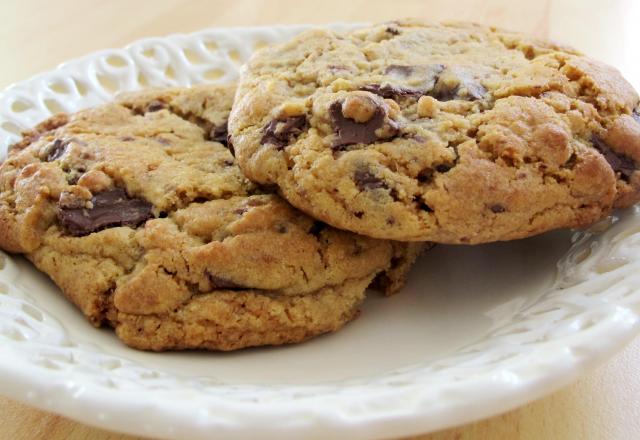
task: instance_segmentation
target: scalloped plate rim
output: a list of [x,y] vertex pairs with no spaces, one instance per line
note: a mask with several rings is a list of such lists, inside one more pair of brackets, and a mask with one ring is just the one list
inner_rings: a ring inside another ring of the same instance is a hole
[[[45,377],[26,378],[31,367],[27,364],[21,369],[13,369],[0,362],[3,379],[0,383],[2,394],[34,407],[70,418],[74,420],[107,430],[134,435],[151,435],[166,439],[180,438],[182,432],[188,431],[191,438],[203,439],[210,438],[212,429],[230,439],[249,439],[249,432],[259,428],[247,426],[245,417],[266,413],[264,408],[256,411],[244,407],[235,422],[227,425],[200,423],[183,423],[184,419],[175,418],[175,408],[162,402],[155,402],[155,406],[146,409],[153,411],[152,418],[163,412],[163,418],[178,420],[170,430],[162,430],[145,425],[142,430],[138,428],[140,413],[131,411],[131,406],[139,406],[139,403],[129,401],[123,406],[123,392],[107,389],[89,389],[83,392],[84,398],[78,402],[77,390],[73,382],[48,384]],[[573,382],[586,373],[595,369],[633,340],[640,331],[640,320],[636,317],[632,321],[615,328],[620,333],[614,343],[605,344],[598,348],[591,347],[581,359],[572,364],[560,365],[553,375],[542,375],[528,382],[526,386],[520,385],[517,392],[511,389],[508,382],[502,382],[503,389],[494,389],[494,394],[485,401],[486,405],[480,409],[472,403],[467,407],[456,408],[455,412],[472,411],[471,416],[464,418],[464,424],[500,414],[549,394]],[[424,434],[460,424],[459,417],[451,416],[452,408],[444,408],[425,417],[418,409],[413,413],[350,423],[338,417],[331,418],[331,426],[325,424],[320,429],[326,437],[358,440],[377,439]],[[260,438],[269,439],[298,439],[302,436],[315,437],[319,428],[317,423],[296,424],[283,430],[264,422],[271,419],[262,416],[262,422],[259,426]],[[42,402],[24,395],[19,389],[21,385],[33,384],[35,378],[40,379],[40,392],[54,392],[55,398]],[[96,417],[78,416],[77,403],[82,404],[84,412],[95,410]],[[120,417],[128,422],[124,425],[114,426],[112,419]],[[6,374],[14,379],[13,386],[7,387]],[[109,419],[100,416],[106,412],[111,412]],[[501,381],[490,381],[486,384],[499,385]],[[282,408],[278,408],[275,414],[281,414]],[[612,331],[602,332],[610,336]],[[105,412],[105,406],[111,408]],[[287,414],[293,418],[296,414]]]

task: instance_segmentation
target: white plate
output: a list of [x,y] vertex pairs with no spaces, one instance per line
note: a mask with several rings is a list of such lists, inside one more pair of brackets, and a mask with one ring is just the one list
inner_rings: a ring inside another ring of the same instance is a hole
[[[607,358],[635,335],[640,325],[640,210],[637,206],[598,226],[599,233],[557,232],[522,241],[473,247],[438,247],[421,258],[402,294],[387,299],[371,294],[359,319],[340,332],[296,346],[248,350],[230,354],[198,353],[151,354],[130,350],[119,343],[110,330],[93,329],[48,279],[19,257],[7,256],[0,272],[0,394],[107,429],[163,438],[255,438],[380,438],[417,434],[495,414],[551,392]],[[302,27],[219,29],[140,41],[124,49],[99,52],[11,87],[0,96],[0,141],[4,151],[18,132],[60,109],[70,111],[105,102],[116,92],[151,85],[186,85],[209,80],[230,81],[256,46],[281,41],[300,31]]]

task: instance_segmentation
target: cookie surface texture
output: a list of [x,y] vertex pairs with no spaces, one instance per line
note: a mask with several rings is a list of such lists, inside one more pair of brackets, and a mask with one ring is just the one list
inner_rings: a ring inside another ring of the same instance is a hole
[[324,30],[308,31],[289,43],[258,51],[243,71],[230,122],[230,136],[240,167],[253,182],[277,185],[289,203],[334,226],[378,238],[470,244],[521,238],[558,228],[587,226],[616,208],[631,206],[640,198],[640,114],[637,94],[616,69],[584,56],[570,48],[523,35],[466,23],[436,24],[402,21],[380,24],[344,35]]
[[373,239],[334,229],[301,213],[275,194],[255,186],[244,177],[225,143],[227,121],[235,89],[231,86],[200,86],[190,89],[156,90],[123,95],[116,102],[69,116],[59,115],[41,124],[12,149],[0,169],[0,245],[7,251],[23,253],[53,280],[95,325],[112,325],[123,342],[139,349],[158,350],[196,348],[231,350],[249,346],[298,342],[337,329],[356,316],[366,288],[376,276],[392,278],[383,286],[389,294],[397,289],[415,255],[415,247]]

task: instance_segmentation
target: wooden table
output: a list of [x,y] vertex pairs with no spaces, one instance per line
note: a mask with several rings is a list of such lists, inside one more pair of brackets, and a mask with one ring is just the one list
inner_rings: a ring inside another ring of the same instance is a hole
[[[15,1],[5,0],[0,5],[4,25],[0,29],[0,51],[4,57],[0,74],[0,88],[49,68],[63,61],[101,48],[120,47],[141,37],[193,31],[212,26],[317,23],[344,21],[375,21],[411,16],[435,20],[447,19],[470,20],[549,37],[571,44],[596,57],[616,66],[640,90],[640,65],[639,48],[640,0],[434,0],[430,1],[362,0],[325,0],[319,1],[291,0],[248,1],[172,0],[135,1],[129,0],[65,0],[49,1],[27,0]],[[416,437],[422,439],[640,439],[640,338],[602,367],[568,388],[501,416],[438,433]],[[72,439],[128,439],[132,437],[102,431],[50,414],[45,413],[4,398],[0,398],[0,440],[41,439],[53,440]]]

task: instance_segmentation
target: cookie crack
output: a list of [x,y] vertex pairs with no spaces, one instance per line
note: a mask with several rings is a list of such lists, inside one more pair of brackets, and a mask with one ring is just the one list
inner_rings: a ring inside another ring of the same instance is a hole
[[531,228],[535,221],[539,218],[545,215],[550,212],[555,211],[563,207],[569,208],[573,211],[576,211],[576,208],[588,207],[592,205],[582,205],[577,207],[575,204],[563,203],[557,203],[551,206],[535,212],[528,220],[528,224]]

